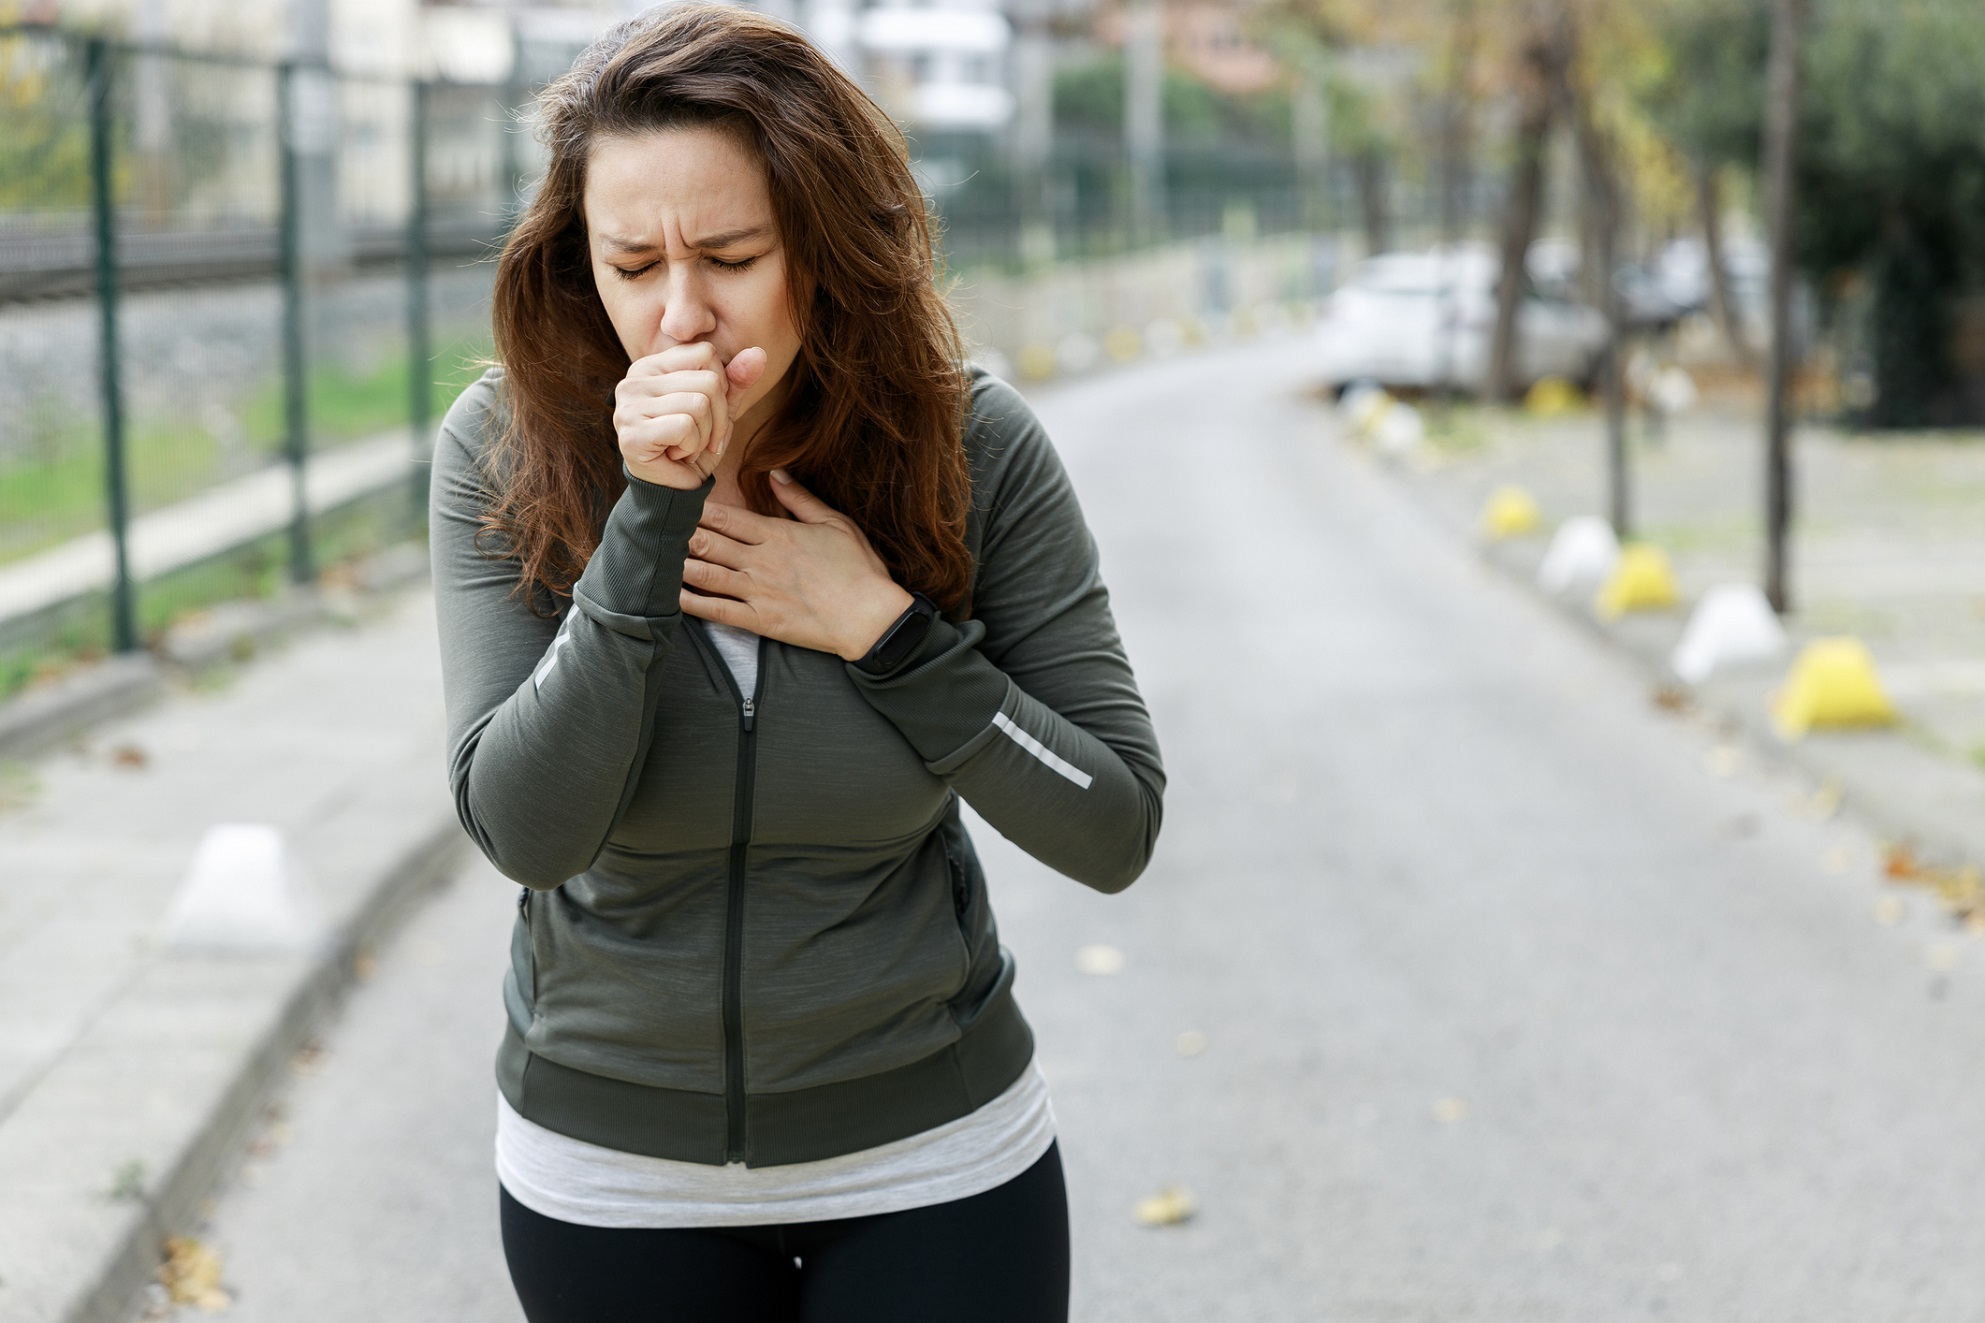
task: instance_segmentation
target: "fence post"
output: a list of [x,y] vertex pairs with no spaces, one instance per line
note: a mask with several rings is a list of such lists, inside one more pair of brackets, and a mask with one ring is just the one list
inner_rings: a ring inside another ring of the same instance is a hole
[[118,276],[113,172],[112,71],[109,44],[104,38],[91,38],[86,45],[86,72],[90,101],[91,181],[95,239],[95,262],[100,314],[100,375],[108,524],[114,552],[114,576],[111,588],[111,632],[115,651],[130,652],[139,646],[128,546],[129,510],[118,326]]
[[417,527],[425,514],[432,463],[432,354],[429,297],[427,162],[428,84],[421,79],[410,83],[410,202],[406,240],[408,369],[410,386],[409,413],[413,449],[410,486],[412,516]]
[[285,408],[285,452],[291,471],[293,510],[289,531],[291,577],[295,583],[307,584],[314,578],[306,494],[306,469],[308,456],[307,361],[304,339],[299,164],[296,138],[298,133],[297,80],[298,64],[285,60],[278,68],[278,112],[280,176],[280,262],[283,302],[283,365]]

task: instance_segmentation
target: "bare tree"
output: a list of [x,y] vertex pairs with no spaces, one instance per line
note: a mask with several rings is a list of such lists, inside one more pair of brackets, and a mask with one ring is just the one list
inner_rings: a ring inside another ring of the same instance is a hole
[[[1610,520],[1618,537],[1625,541],[1632,532],[1631,477],[1626,446],[1624,382],[1624,311],[1616,277],[1624,207],[1623,183],[1615,146],[1593,113],[1593,87],[1569,75],[1563,85],[1578,149],[1582,183],[1581,214],[1583,227],[1590,240],[1591,260],[1586,269],[1586,285],[1606,322],[1606,345],[1601,365],[1601,387],[1604,401]],[[1577,35],[1574,31],[1567,45],[1574,58],[1566,62],[1568,76],[1576,61]]]
[[1490,352],[1489,391],[1492,399],[1513,399],[1521,385],[1518,369],[1519,331],[1518,317],[1525,283],[1527,252],[1535,238],[1543,206],[1549,143],[1568,59],[1569,23],[1560,7],[1536,6],[1520,49],[1517,88],[1518,110],[1515,154],[1506,199],[1500,244],[1501,267],[1496,290],[1496,313]]
[[1723,239],[1720,175],[1714,166],[1698,161],[1692,165],[1699,224],[1703,239],[1712,315],[1734,355],[1746,367],[1753,366],[1755,355],[1738,317],[1732,294]]
[[1791,264],[1791,228],[1794,215],[1802,37],[1808,0],[1773,0],[1765,142],[1765,169],[1770,247],[1770,340],[1768,370],[1766,509],[1767,537],[1766,596],[1781,614],[1790,608],[1786,546],[1791,516],[1788,385],[1791,370],[1790,307],[1793,274]]
[[1388,251],[1391,245],[1390,233],[1389,171],[1385,150],[1377,144],[1367,144],[1359,150],[1354,159],[1354,171],[1367,254],[1374,255]]
[[[1468,205],[1471,183],[1470,157],[1472,145],[1474,84],[1473,80],[1477,41],[1475,0],[1450,0],[1450,39],[1446,85],[1442,105],[1439,193],[1440,241],[1444,263],[1452,264],[1458,243],[1465,237],[1469,222]],[[1436,383],[1443,401],[1449,396],[1453,385],[1455,322],[1454,279],[1442,279],[1439,310]]]

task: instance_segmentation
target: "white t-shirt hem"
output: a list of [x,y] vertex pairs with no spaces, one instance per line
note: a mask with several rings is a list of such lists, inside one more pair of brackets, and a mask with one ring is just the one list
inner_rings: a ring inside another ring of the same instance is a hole
[[951,1202],[989,1191],[1024,1173],[1047,1152],[1056,1138],[1053,1111],[1044,1081],[1031,1061],[1018,1080],[998,1097],[963,1118],[892,1143],[824,1160],[759,1168],[691,1163],[622,1152],[551,1131],[521,1116],[499,1095],[495,1169],[504,1188],[526,1208],[560,1221],[593,1227],[653,1229],[769,1225],[877,1215]]

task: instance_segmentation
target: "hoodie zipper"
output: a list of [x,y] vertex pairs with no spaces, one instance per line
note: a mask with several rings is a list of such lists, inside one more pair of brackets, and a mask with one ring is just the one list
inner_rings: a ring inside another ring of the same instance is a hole
[[747,851],[751,834],[755,763],[756,720],[766,661],[765,639],[758,640],[757,675],[753,693],[747,698],[738,688],[729,668],[719,656],[719,665],[739,704],[740,729],[736,769],[732,835],[727,882],[722,1001],[726,1124],[725,1163],[742,1162],[746,1156],[746,1120],[742,1001],[742,950]]

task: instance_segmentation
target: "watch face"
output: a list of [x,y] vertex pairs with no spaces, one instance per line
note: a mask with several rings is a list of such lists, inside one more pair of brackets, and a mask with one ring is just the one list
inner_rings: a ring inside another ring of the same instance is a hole
[[913,607],[912,612],[899,620],[879,649],[879,659],[886,666],[892,666],[898,663],[914,649],[928,631],[932,619],[930,615]]

